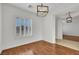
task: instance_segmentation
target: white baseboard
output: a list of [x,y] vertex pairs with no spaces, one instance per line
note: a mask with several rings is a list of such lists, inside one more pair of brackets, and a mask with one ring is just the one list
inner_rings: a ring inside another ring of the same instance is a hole
[[56,44],[56,41],[54,40],[50,41],[48,40],[44,40],[50,43]]
[[35,40],[26,42],[19,44],[8,46],[3,48],[2,50],[4,50],[16,47],[26,44],[27,44],[38,41],[43,40],[41,39],[37,39],[39,40]]

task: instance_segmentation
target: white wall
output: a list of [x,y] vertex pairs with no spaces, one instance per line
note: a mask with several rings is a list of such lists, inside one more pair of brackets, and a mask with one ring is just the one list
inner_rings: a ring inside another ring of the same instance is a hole
[[[2,44],[2,48],[5,49],[13,47],[20,45],[21,45],[33,42],[34,41],[42,40],[42,30],[41,26],[42,20],[41,22],[42,18],[35,16],[37,15],[28,11],[22,10],[16,7],[12,6],[8,4],[3,4],[2,9],[3,7],[3,16],[2,14],[3,18],[3,22],[2,20],[3,24],[2,23],[3,27],[3,35]],[[31,37],[27,37],[22,39],[16,39],[16,38],[15,34],[16,36],[15,29],[15,18],[18,16],[24,18],[28,18],[32,19],[32,30],[33,28],[32,32],[32,36]]]
[[[2,31],[3,29],[2,34],[2,39],[3,37],[2,42],[2,49],[6,49],[14,47],[25,44],[30,43],[34,41],[45,40],[49,42],[53,43],[57,42],[55,40],[56,36],[55,38],[56,35],[55,32],[56,34],[55,29],[56,25],[55,20],[55,15],[53,13],[51,8],[50,7],[49,12],[47,16],[45,17],[36,17],[38,16],[34,13],[30,12],[26,10],[26,11],[21,9],[14,6],[12,6],[9,4],[2,4],[2,10],[3,8],[2,13],[2,18],[3,16],[2,21]],[[24,18],[28,18],[32,19],[32,30],[33,28],[32,32],[32,36],[30,37],[23,38],[17,39],[16,37],[15,24],[16,26],[15,21],[16,19],[14,18],[18,17],[16,16]]]
[[62,33],[63,35],[63,30],[62,25],[63,27],[62,19],[58,17],[56,17],[56,39],[63,39]]
[[79,36],[79,17],[78,16],[74,18],[72,18],[72,23],[65,23],[67,22],[63,23],[63,34],[66,35]]
[[57,42],[55,40],[55,16],[53,12],[51,11],[53,10],[52,7],[53,6],[49,7],[49,11],[48,15],[44,18],[43,25],[43,39],[49,42],[53,43]]
[[0,3],[0,54],[2,49],[2,48],[1,44],[2,45],[1,43],[2,39],[2,7]]

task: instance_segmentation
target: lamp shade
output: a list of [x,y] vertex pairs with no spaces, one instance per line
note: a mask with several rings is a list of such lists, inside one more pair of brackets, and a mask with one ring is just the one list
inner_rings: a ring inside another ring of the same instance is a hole
[[68,18],[67,16],[66,21],[67,23],[71,23],[72,22],[72,18],[70,14],[70,12],[68,12]]

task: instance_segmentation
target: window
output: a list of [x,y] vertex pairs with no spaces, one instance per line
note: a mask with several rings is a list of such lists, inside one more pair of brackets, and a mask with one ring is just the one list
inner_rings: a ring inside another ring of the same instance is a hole
[[32,34],[32,20],[28,19],[24,19],[17,17],[16,18],[16,35],[19,36],[31,36]]

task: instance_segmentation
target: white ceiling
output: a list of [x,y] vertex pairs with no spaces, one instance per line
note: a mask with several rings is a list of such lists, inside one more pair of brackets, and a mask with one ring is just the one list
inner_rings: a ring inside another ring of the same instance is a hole
[[[37,5],[40,5],[40,3],[10,3],[13,5],[20,8],[30,11],[36,13],[37,9]],[[32,7],[29,7],[30,4]],[[47,5],[49,4],[45,4],[43,5]]]
[[[52,11],[57,15],[60,17],[63,16],[65,16],[68,11],[70,11],[73,16],[78,16],[79,14],[79,4],[78,3],[72,4],[74,3],[50,3],[46,4],[43,5],[49,5],[47,6],[52,7]],[[22,9],[23,9],[36,13],[37,9],[37,5],[40,5],[40,3],[10,3],[13,5]],[[27,7],[30,5],[32,5],[32,7]]]

